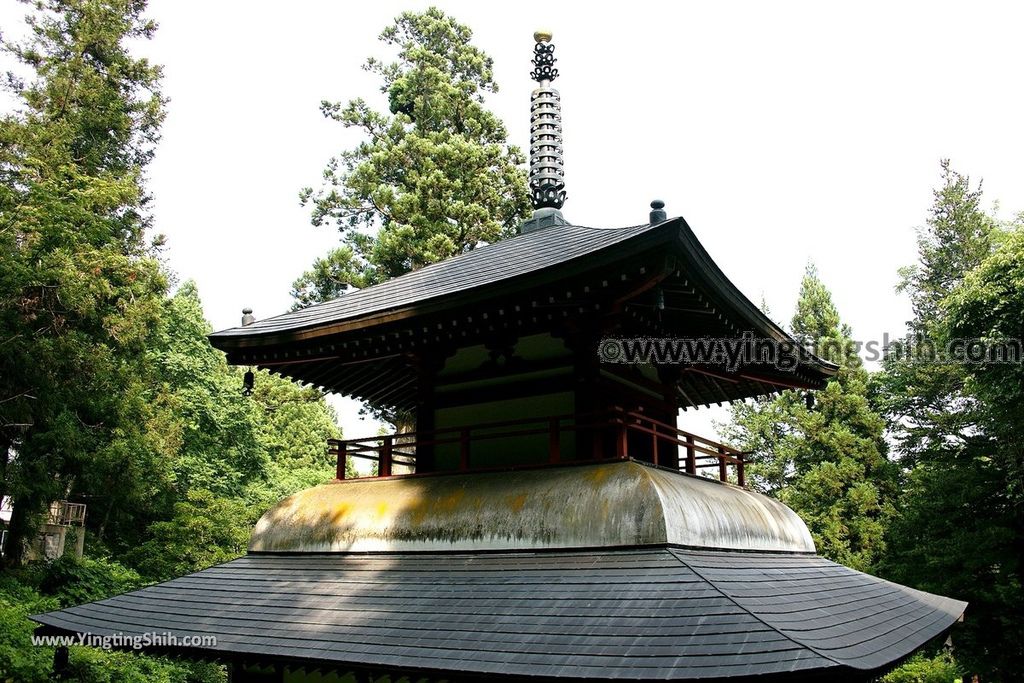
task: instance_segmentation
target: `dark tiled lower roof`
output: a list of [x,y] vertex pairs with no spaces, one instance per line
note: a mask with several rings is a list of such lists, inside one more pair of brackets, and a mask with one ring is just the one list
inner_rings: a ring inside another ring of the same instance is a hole
[[638,679],[714,679],[798,673],[834,676],[883,668],[949,628],[965,609],[964,603],[892,584],[811,555],[649,548],[614,550],[461,554],[339,554],[289,555],[254,554],[185,577],[106,600],[36,616],[35,620],[60,632],[106,635],[171,631],[178,635],[216,634],[218,643],[208,654],[246,654],[361,666],[365,665],[482,675]]

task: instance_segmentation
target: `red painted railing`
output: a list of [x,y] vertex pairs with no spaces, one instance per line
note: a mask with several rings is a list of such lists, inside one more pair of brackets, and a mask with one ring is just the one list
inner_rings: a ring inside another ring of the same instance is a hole
[[[733,470],[735,483],[745,487],[745,453],[636,412],[617,409],[605,413],[585,415],[565,415],[486,423],[421,432],[411,432],[356,439],[328,441],[329,451],[337,460],[336,477],[343,480],[348,457],[377,462],[377,477],[393,476],[396,464],[415,474],[417,454],[441,446],[457,445],[459,464],[457,471],[479,471],[487,468],[473,466],[473,453],[481,445],[493,440],[528,436],[547,435],[548,464],[552,464],[637,458],[694,475],[704,468],[716,468],[718,480],[730,482],[729,470]],[[589,457],[583,457],[579,438],[576,453],[566,459],[561,451],[562,436],[567,434],[584,435],[590,443]]]

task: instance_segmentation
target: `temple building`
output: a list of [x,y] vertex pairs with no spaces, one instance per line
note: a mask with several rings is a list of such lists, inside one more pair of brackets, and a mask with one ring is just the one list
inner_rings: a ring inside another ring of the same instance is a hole
[[[573,225],[561,212],[565,197],[560,106],[550,34],[536,34],[529,185],[536,212],[517,235],[321,304],[258,321],[247,311],[242,325],[210,336],[234,365],[258,367],[409,417],[410,432],[329,443],[337,459],[337,479],[286,498],[262,516],[244,558],[110,599],[35,616],[45,634],[207,636],[206,644],[164,648],[179,655],[228,661],[235,681],[702,680],[870,681],[949,629],[964,614],[965,603],[884,581],[819,557],[807,527],[792,509],[747,487],[744,453],[677,427],[679,411],[795,389],[811,393],[825,386],[838,368],[803,349],[736,288],[708,255],[683,217],[670,218],[657,200],[640,225],[610,229]],[[726,364],[715,354],[674,359],[634,356],[648,339],[717,340],[761,348]],[[372,462],[375,475],[345,480],[348,459]]]

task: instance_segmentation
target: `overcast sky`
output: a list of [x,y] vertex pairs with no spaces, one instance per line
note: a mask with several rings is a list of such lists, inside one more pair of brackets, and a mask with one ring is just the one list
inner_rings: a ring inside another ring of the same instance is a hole
[[[317,111],[321,99],[377,98],[378,83],[360,68],[368,55],[391,56],[376,37],[397,13],[436,4],[473,29],[474,43],[493,56],[500,90],[487,103],[508,125],[511,142],[527,149],[532,32],[541,27],[553,30],[562,93],[568,199],[563,211],[571,222],[599,227],[645,223],[650,199],[664,199],[670,216],[683,215],[726,274],[755,302],[767,301],[772,318],[789,322],[804,266],[812,260],[860,340],[902,334],[910,306],[894,292],[899,267],[915,262],[915,228],[924,222],[942,157],[984,184],[987,202],[999,201],[1004,218],[1024,209],[1024,115],[1021,93],[1024,4],[1004,3],[556,2],[251,2],[152,0],[149,13],[161,27],[144,52],[165,67],[164,91],[170,98],[163,139],[150,173],[158,230],[169,236],[168,262],[181,278],[197,281],[208,317],[216,330],[237,325],[243,306],[251,306],[259,319],[288,309],[290,282],[339,239],[330,228],[313,228],[297,197],[301,186],[316,185],[326,160],[359,139]],[[345,409],[343,419],[351,437],[366,432]],[[8,0],[3,22],[25,12]]]

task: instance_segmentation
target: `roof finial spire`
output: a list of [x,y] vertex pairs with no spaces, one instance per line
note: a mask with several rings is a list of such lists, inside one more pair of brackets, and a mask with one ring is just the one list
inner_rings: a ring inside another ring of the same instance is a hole
[[560,95],[550,84],[558,75],[558,70],[554,68],[555,58],[551,31],[540,31],[534,33],[535,40],[532,77],[540,86],[531,94],[531,120],[529,184],[534,210],[550,209],[559,210],[565,201]]

